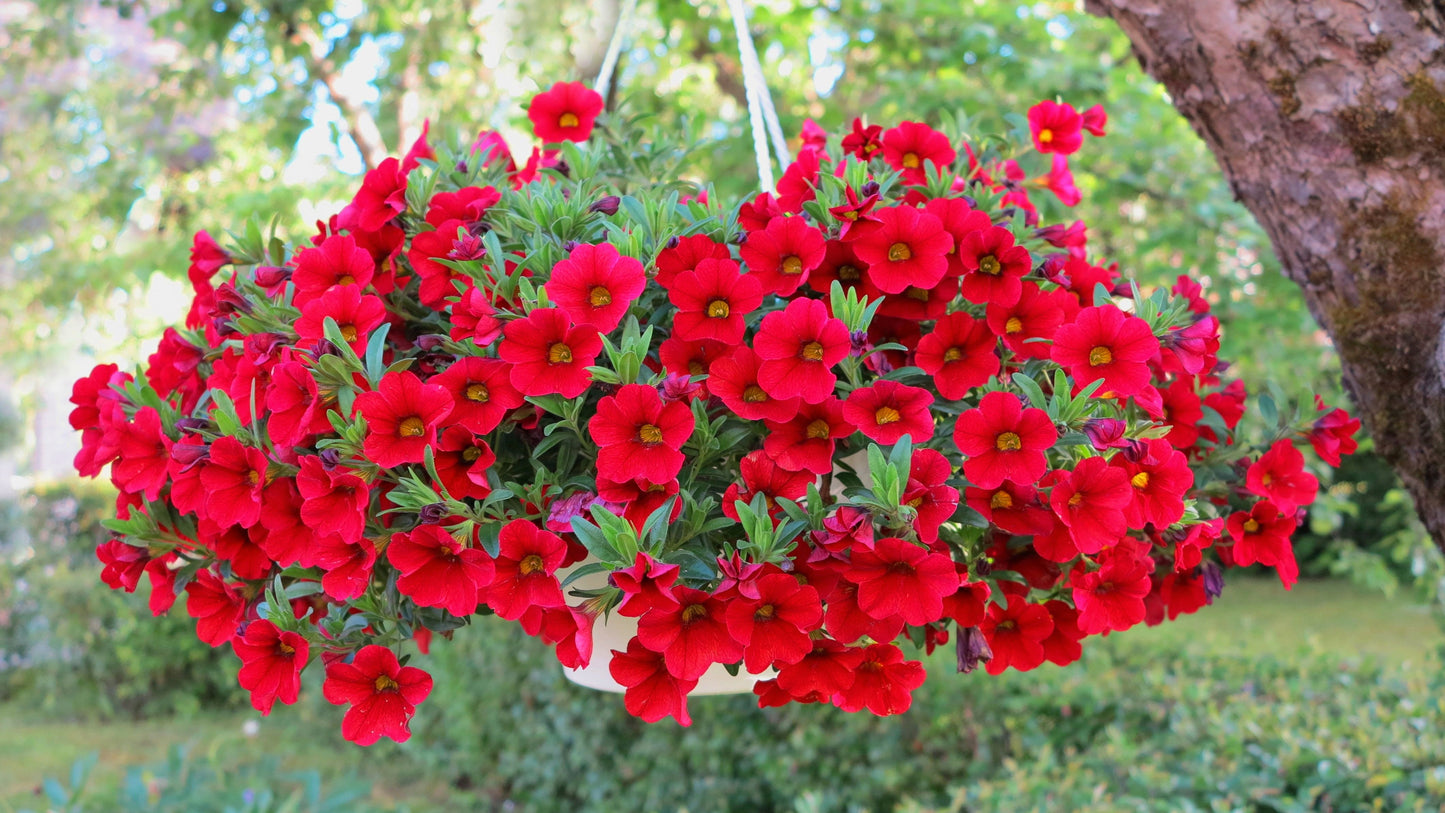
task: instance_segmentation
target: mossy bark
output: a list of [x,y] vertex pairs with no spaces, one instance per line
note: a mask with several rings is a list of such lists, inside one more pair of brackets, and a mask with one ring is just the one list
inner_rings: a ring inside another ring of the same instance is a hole
[[1445,1],[1413,0],[1085,0],[1089,12],[1114,19],[1130,39],[1143,68],[1165,85],[1173,102],[1213,151],[1236,196],[1252,211],[1271,238],[1285,273],[1303,288],[1310,310],[1337,344],[1346,384],[1380,451],[1398,470],[1436,542],[1445,548],[1445,242]]

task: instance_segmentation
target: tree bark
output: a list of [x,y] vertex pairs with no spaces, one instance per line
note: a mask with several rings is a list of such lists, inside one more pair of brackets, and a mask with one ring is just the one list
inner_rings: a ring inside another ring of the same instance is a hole
[[1438,545],[1445,546],[1445,268],[1445,8],[1443,0],[1085,0],[1088,12],[1114,19],[1130,39],[1141,65],[1167,88],[1172,101],[1212,150],[1237,197],[1250,209],[1271,238],[1285,274],[1302,287],[1309,308],[1334,341],[1341,359],[1344,381],[1381,454],[1392,463],[1416,501],[1421,518]]

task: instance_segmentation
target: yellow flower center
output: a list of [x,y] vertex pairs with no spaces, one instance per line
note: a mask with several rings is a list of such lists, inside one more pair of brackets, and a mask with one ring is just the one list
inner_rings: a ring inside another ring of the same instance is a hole
[[964,359],[964,352],[959,347],[950,347],[943,353],[943,359],[946,363],[950,362],[954,362]]
[[1075,492],[1067,501],[1068,505],[1072,507],[1076,507],[1083,503],[1083,497],[1081,493]]
[[489,401],[489,390],[484,384],[478,383],[472,383],[467,386],[464,393],[466,400],[474,402],[484,403]]
[[357,329],[354,325],[348,324],[339,327],[339,331],[346,342],[351,343],[356,341],[359,335]]
[[764,390],[758,384],[751,384],[746,387],[742,394],[743,401],[749,403],[761,403],[767,401],[768,397]]
[[1010,494],[1004,491],[998,491],[990,498],[990,506],[994,509],[1009,509],[1013,507],[1013,500]]
[[545,564],[541,556],[537,554],[529,554],[520,561],[519,566],[519,572],[524,576],[530,576],[545,571]]
[[906,244],[901,242],[896,242],[889,247],[888,254],[889,261],[897,262],[909,260],[912,256],[910,247]]
[[422,419],[416,416],[410,416],[401,421],[399,425],[399,435],[402,437],[421,437],[425,432],[425,425]]
[[825,440],[829,438],[831,433],[831,428],[827,421],[822,419],[815,419],[806,427],[806,436],[810,439],[816,439]]
[[278,644],[278,648],[281,653],[285,655],[291,655],[295,653],[295,648],[283,642]]
[[919,167],[921,163],[919,156],[915,153],[909,152],[902,157],[903,166],[910,169]]
[[338,278],[337,285],[348,285],[355,284],[355,277],[349,274],[347,274]]
[[602,307],[611,304],[612,299],[610,293],[605,287],[599,286],[593,286],[589,292],[589,302],[593,308]]
[[822,362],[824,355],[824,349],[822,344],[817,341],[812,341],[801,347],[800,356],[803,360],[811,362]]
[[1112,363],[1113,359],[1112,353],[1108,347],[1098,346],[1091,349],[1088,358],[1090,366],[1100,366]]
[[561,114],[558,120],[558,126],[566,128],[570,128],[579,126],[579,118],[571,112]]
[[1150,484],[1150,477],[1147,472],[1141,471],[1134,475],[1130,481],[1133,486],[1140,489],[1145,488]]
[[979,269],[981,273],[996,276],[1001,273],[1002,267],[997,258],[992,255],[988,255],[980,259],[979,264]]
[[730,308],[727,301],[720,299],[710,301],[706,311],[709,318],[727,318],[730,314]]
[[378,675],[374,682],[374,687],[376,692],[395,691],[399,689],[398,683],[390,677],[385,675]]
[[893,407],[885,406],[878,409],[875,414],[875,419],[878,425],[884,425],[898,422],[902,417],[899,411]]
[[638,429],[638,438],[642,443],[650,445],[661,443],[663,440],[663,434],[657,426],[650,424],[645,424]]
[[1038,136],[1040,143],[1047,144],[1051,143],[1054,139],[1054,135],[1051,129],[1042,129]]
[[910,285],[905,291],[903,295],[908,298],[922,302],[928,302],[930,297],[929,290]]
[[781,272],[786,275],[799,275],[802,271],[802,262],[798,256],[790,256],[783,258],[781,265]]
[[1261,526],[1257,521],[1252,518],[1245,521],[1243,525],[1243,528],[1246,533],[1255,533],[1259,531]]
[[861,271],[857,268],[851,265],[841,265],[837,271],[837,276],[840,281],[851,282],[857,281],[861,279]]
[[755,619],[759,621],[766,621],[770,620],[775,616],[776,612],[775,606],[771,604],[760,606],[755,612]]
[[570,348],[566,343],[558,342],[550,345],[548,349],[547,359],[550,364],[570,364],[573,360],[573,356]]
[[1015,317],[1009,317],[1005,324],[1005,333],[1010,334],[1021,332],[1023,328],[1022,322],[1018,317],[1014,316]]
[[463,450],[461,456],[464,461],[469,462],[473,462],[481,456],[481,447],[470,446]]
[[690,375],[703,375],[706,371],[701,362],[694,360],[690,360],[688,363],[688,367]]
[[256,485],[260,480],[260,475],[256,471],[252,470],[246,474],[246,481],[251,485]]
[[1016,451],[1021,449],[1021,439],[1019,435],[1013,432],[1005,432],[1000,434],[996,438],[996,449],[999,451]]
[[691,604],[684,608],[681,614],[681,620],[683,624],[690,624],[707,616],[708,612],[706,606],[702,604]]

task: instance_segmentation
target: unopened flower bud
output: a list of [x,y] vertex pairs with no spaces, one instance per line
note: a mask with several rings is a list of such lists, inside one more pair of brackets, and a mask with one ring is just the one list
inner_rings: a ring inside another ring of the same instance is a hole
[[340,356],[341,354],[337,347],[327,339],[323,338],[317,341],[316,350],[318,356],[329,355]]
[[252,304],[236,290],[232,283],[226,282],[215,289],[216,311],[223,314],[232,314],[239,313],[248,314],[252,312],[253,308]]
[[286,267],[260,266],[254,271],[254,281],[263,288],[270,289],[277,288],[284,284],[291,276],[291,269]]
[[430,352],[435,351],[442,347],[447,340],[446,336],[434,334],[422,334],[416,338],[415,343],[418,348],[425,352]]
[[859,190],[860,194],[865,198],[879,193],[881,186],[875,181],[870,180],[862,185]]
[[677,248],[680,244],[680,238],[674,235],[667,240],[666,244],[666,248],[671,249]]
[[748,234],[746,231],[740,231],[734,235],[731,241],[733,244],[741,246],[747,242]]
[[960,673],[972,673],[981,663],[986,663],[994,657],[986,638],[978,627],[970,627],[960,631],[956,642],[957,668]]
[[1207,599],[1211,603],[1222,594],[1224,583],[1222,571],[1218,564],[1211,560],[1200,565],[1204,589]]
[[439,523],[449,515],[449,510],[446,503],[439,502],[422,506],[419,512],[419,522],[424,525],[434,525]]
[[210,426],[210,422],[202,418],[186,417],[176,421],[176,428],[183,432],[196,432],[204,429]]
[[582,244],[578,241],[573,240],[569,240],[564,243],[563,248],[569,255],[575,249]]
[[602,198],[592,204],[588,207],[589,212],[600,213],[609,216],[616,214],[620,206],[620,197],[614,195],[610,195]]
[[1081,428],[1081,432],[1088,437],[1092,445],[1099,450],[1110,448],[1122,448],[1129,443],[1124,437],[1127,425],[1123,420],[1108,418],[1095,418],[1087,420]]
[[340,465],[341,460],[339,452],[332,448],[328,448],[321,451],[318,456],[325,468],[332,469]]

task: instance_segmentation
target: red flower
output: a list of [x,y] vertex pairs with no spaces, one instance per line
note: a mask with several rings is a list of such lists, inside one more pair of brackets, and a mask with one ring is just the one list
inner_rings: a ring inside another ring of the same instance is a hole
[[757,598],[750,600],[739,597],[726,606],[726,625],[732,637],[744,646],[744,662],[748,672],[759,673],[771,665],[797,663],[813,650],[809,633],[822,625],[822,606],[816,590],[810,586],[802,585],[791,575],[774,573],[762,577],[756,581]]
[[463,426],[451,426],[443,431],[435,451],[434,461],[439,481],[453,498],[461,499],[466,498],[483,499],[491,492],[491,484],[486,475],[496,459],[488,443]]
[[326,699],[334,705],[350,704],[343,720],[342,734],[349,741],[363,746],[375,744],[383,735],[402,743],[410,738],[409,723],[417,707],[430,693],[433,682],[430,675],[418,668],[400,665],[395,654],[383,646],[371,645],[362,648],[349,663],[333,663],[327,667],[323,692]]
[[1160,418],[1171,426],[1169,434],[1164,437],[1173,447],[1180,449],[1188,449],[1196,444],[1199,436],[1199,426],[1203,419],[1202,402],[1194,388],[1195,380],[1191,377],[1177,379],[1160,391],[1164,411]]
[[832,458],[837,440],[848,437],[856,431],[856,427],[845,419],[843,403],[838,399],[831,397],[818,404],[801,404],[796,416],[786,423],[766,422],[768,434],[764,441],[763,449],[779,466],[790,471],[807,471],[820,476],[832,472]]
[[979,488],[997,488],[1005,479],[1025,485],[1036,481],[1048,469],[1045,451],[1052,447],[1059,435],[1045,410],[1023,407],[1016,396],[1003,392],[993,392],[984,396],[979,406],[960,415],[955,427],[954,438],[959,449],[968,457],[963,466],[965,476]]
[[[838,241],[830,241],[830,245],[836,243],[855,240],[865,236],[881,224],[873,210],[880,199],[879,194],[875,193],[861,198],[852,186],[846,186],[845,191],[846,203],[828,209],[829,213],[838,221]],[[817,275],[816,271],[810,277],[810,282],[816,290],[826,293],[827,287],[820,288],[814,279]]]
[[[1082,143],[1082,127],[1085,119],[1070,105],[1044,100],[1029,109],[1028,118],[1035,148],[1041,153],[1055,153],[1067,155],[1077,151]],[[1102,121],[1097,126],[1102,127]]]
[[116,431],[118,457],[111,469],[112,481],[124,492],[144,495],[147,500],[156,500],[167,481],[169,464],[168,440],[163,432],[159,413],[152,407],[141,407],[130,422],[117,424]]
[[809,403],[819,403],[832,396],[837,377],[830,369],[849,353],[851,345],[846,324],[829,316],[825,303],[810,299],[795,299],[784,310],[770,312],[763,318],[760,329],[753,341],[753,348],[762,361],[759,370],[759,383],[770,396],[780,399],[799,397]]
[[1106,135],[1105,130],[1107,123],[1107,114],[1101,105],[1096,104],[1081,114],[1083,129],[1096,137],[1102,137]]
[[689,726],[691,721],[687,708],[687,695],[697,684],[696,680],[683,680],[676,677],[664,665],[664,656],[645,647],[636,636],[628,641],[626,653],[615,649],[608,670],[615,681],[625,687],[624,704],[629,713],[651,724],[671,715],[681,726]]
[[1062,154],[1055,153],[1053,157],[1051,171],[1046,177],[1047,185],[1065,206],[1072,207],[1077,205],[1081,200],[1082,196],[1076,185],[1067,160]]
[[199,523],[198,541],[213,551],[217,559],[228,564],[232,575],[236,578],[246,580],[257,580],[266,578],[272,562],[257,542],[266,536],[264,529],[258,525],[248,529],[238,526],[223,528],[202,517]]
[[1341,456],[1355,453],[1359,445],[1353,436],[1361,428],[1361,421],[1350,416],[1345,410],[1336,408],[1315,421],[1308,438],[1319,457],[1332,467],[1338,467],[1341,462]]
[[1116,455],[1111,462],[1125,471],[1132,487],[1133,499],[1125,509],[1125,518],[1131,528],[1142,529],[1147,522],[1161,529],[1178,521],[1184,514],[1183,495],[1193,486],[1194,476],[1183,453],[1176,450],[1164,439],[1152,439],[1145,442],[1144,453],[1135,460],[1129,455]]
[[111,539],[97,546],[96,555],[104,566],[101,576],[102,581],[112,589],[123,589],[128,593],[133,593],[137,587],[140,577],[152,559],[147,548],[130,544],[122,539]]
[[401,575],[397,582],[398,591],[412,599],[419,607],[440,607],[458,618],[472,613],[477,607],[479,590],[492,583],[494,575],[493,564],[483,551],[468,547],[437,525],[421,525],[406,533],[394,533],[386,552],[387,558]]
[[743,657],[743,646],[732,637],[725,620],[727,604],[703,591],[685,587],[674,587],[673,594],[678,603],[675,607],[655,606],[638,620],[638,640],[644,647],[663,654],[668,672],[684,681],[697,680],[714,663],[735,663]]
[[497,428],[508,412],[525,404],[524,397],[512,386],[509,365],[501,360],[467,356],[460,358],[443,372],[430,379],[429,383],[444,387],[453,399],[453,408],[449,416],[451,420],[477,434],[486,434]]
[[963,297],[975,303],[1008,307],[1017,303],[1022,293],[1022,279],[1031,269],[1031,259],[1027,250],[1015,244],[1014,234],[1008,229],[1000,226],[991,227],[970,233],[961,240],[958,249],[958,260],[964,272],[961,282],[961,292]]
[[303,501],[300,507],[300,516],[305,525],[320,535],[338,535],[347,543],[355,543],[363,536],[371,495],[370,488],[366,481],[352,470],[340,467],[326,469],[320,457],[308,455],[299,459],[300,470],[296,476],[296,484]]
[[363,183],[354,198],[337,217],[336,226],[349,231],[374,232],[381,230],[399,214],[406,210],[405,190],[406,178],[399,161],[394,158],[387,158],[380,163],[376,169],[368,171],[363,178]]
[[883,128],[879,125],[864,125],[861,119],[855,118],[851,125],[852,131],[842,138],[841,146],[844,152],[855,156],[861,161],[866,162],[872,159],[883,147],[881,135]]
[[793,294],[808,277],[809,272],[820,265],[824,258],[826,249],[824,235],[802,216],[775,217],[763,229],[751,232],[740,250],[741,259],[747,265],[751,275],[761,284],[764,293],[774,293],[784,297]]
[[1273,502],[1285,513],[1292,513],[1297,507],[1306,506],[1313,502],[1318,491],[1318,480],[1311,474],[1305,471],[1303,454],[1286,439],[1277,441],[1249,467],[1246,477],[1246,485],[1249,491]]
[[1083,308],[1072,323],[1059,328],[1054,337],[1052,360],[1067,368],[1079,387],[1100,379],[1104,380],[1097,397],[1125,397],[1139,394],[1149,385],[1150,375],[1147,363],[1159,350],[1159,343],[1144,320],[1126,314],[1114,306]]
[[429,203],[425,221],[437,228],[450,221],[458,221],[464,224],[474,223],[482,219],[487,210],[499,202],[501,198],[501,193],[492,186],[480,187],[470,186],[459,189],[455,192],[445,192],[434,195]]
[[1013,534],[1029,536],[1048,533],[1053,528],[1053,520],[1048,510],[1040,504],[1037,491],[1033,487],[1005,481],[996,489],[966,488],[965,495],[967,504],[998,528]]
[[307,302],[295,324],[298,339],[314,345],[324,340],[324,320],[331,317],[336,323],[342,336],[357,355],[364,357],[371,332],[386,320],[385,306],[378,296],[362,295],[360,288],[354,284],[330,289]]
[[685,461],[681,449],[694,430],[694,420],[690,408],[681,401],[664,402],[656,388],[638,384],[629,384],[620,388],[616,394],[602,399],[595,415],[589,423],[589,433],[599,447],[597,462],[599,476],[614,481],[636,478],[662,483],[675,478]]
[[883,155],[892,168],[902,171],[904,180],[910,184],[922,184],[926,181],[925,166],[930,160],[941,174],[948,169],[958,155],[946,136],[922,123],[906,121],[882,134]]
[[371,540],[365,537],[351,544],[337,535],[315,537],[309,551],[309,558],[313,566],[323,569],[322,586],[326,595],[338,601],[349,601],[362,595],[369,586],[377,556],[377,552]]
[[858,585],[858,605],[871,618],[882,619],[897,615],[910,625],[923,625],[937,620],[943,615],[943,599],[958,589],[958,576],[952,560],[946,555],[932,552],[927,548],[899,539],[890,537],[877,540],[872,550],[858,549],[853,551],[851,565],[844,575],[847,580]]
[[262,505],[262,492],[266,484],[267,458],[261,450],[244,446],[233,437],[222,436],[211,444],[208,463],[201,473],[201,481],[207,492],[204,510],[207,517],[220,526],[239,525],[248,528],[259,521]]
[[940,395],[946,400],[959,400],[965,397],[971,389],[982,385],[999,373],[1000,363],[997,353],[997,338],[985,325],[967,314],[960,312],[941,317],[936,323],[933,331],[919,339],[914,362],[932,377]]
[[76,430],[93,429],[101,424],[101,408],[99,403],[103,400],[113,404],[120,395],[110,388],[112,380],[118,373],[118,366],[114,364],[97,365],[87,376],[74,381],[70,403],[77,405],[68,416],[70,426]]
[[1085,573],[1081,567],[1075,567],[1069,583],[1074,603],[1079,612],[1078,627],[1086,634],[1097,634],[1107,631],[1123,631],[1143,621],[1146,613],[1144,599],[1150,590],[1150,573],[1152,566],[1150,560],[1135,558],[1126,551],[1115,549],[1116,553],[1103,559],[1098,570]]
[[840,642],[851,643],[866,635],[877,641],[892,641],[903,631],[904,622],[901,616],[892,616],[885,619],[876,619],[862,610],[858,603],[858,585],[839,579],[825,600],[825,628],[829,635]]
[[333,287],[354,285],[360,288],[370,284],[375,274],[376,266],[371,254],[357,245],[355,238],[349,235],[333,235],[316,247],[303,249],[295,257],[296,268],[290,278],[296,289],[293,305],[302,307]]
[[845,292],[858,288],[863,284],[866,266],[857,256],[849,244],[838,240],[828,240],[823,262],[809,274],[808,284],[816,291],[823,294],[830,294],[833,281],[838,281]]
[[1007,600],[1007,606],[996,603],[989,606],[988,614],[979,626],[994,657],[987,662],[986,671],[991,675],[999,675],[1010,667],[1020,671],[1035,669],[1045,661],[1043,643],[1053,633],[1053,620],[1047,608],[1026,601],[1027,587],[1016,582],[1001,582],[1000,586]]
[[826,160],[826,153],[810,149],[806,145],[797,157],[784,171],[777,183],[778,203],[784,211],[797,213],[803,211],[802,207],[803,203],[814,200],[816,196],[815,188],[819,185],[819,175],[821,160]]
[[565,141],[585,141],[591,134],[595,120],[604,109],[604,100],[597,92],[588,88],[580,82],[557,82],[547,91],[539,94],[533,98],[528,108],[528,115],[537,138],[545,143],[555,143]]
[[641,262],[634,258],[620,255],[614,246],[605,243],[597,245],[577,245],[568,257],[555,265],[545,286],[549,299],[557,304],[574,324],[593,327],[606,334],[617,327],[629,308],[646,286],[646,278]]
[[674,317],[674,333],[681,339],[691,341],[710,339],[733,345],[740,344],[745,334],[745,316],[758,308],[763,300],[762,287],[753,275],[741,273],[739,266],[730,260],[709,259],[701,260],[695,271],[686,271],[677,275],[668,293],[669,299],[679,310]]
[[716,361],[711,367],[707,384],[709,392],[721,399],[726,406],[744,420],[752,421],[765,420],[781,423],[791,420],[797,413],[800,399],[796,397],[781,399],[772,398],[759,383],[760,361],[752,349],[743,343],[737,347],[730,356]]
[[844,418],[866,436],[880,444],[892,445],[905,435],[910,435],[913,445],[922,445],[933,437],[933,417],[930,409],[934,397],[924,389],[904,385],[894,381],[879,379],[872,386],[853,390],[843,407]]
[[565,602],[559,582],[554,574],[567,555],[567,544],[555,534],[539,529],[527,520],[513,520],[503,527],[500,533],[500,550],[495,562],[495,577],[483,593],[483,598],[501,618],[517,621],[530,607],[550,608],[563,606]]
[[537,396],[556,393],[566,398],[576,398],[586,390],[591,380],[586,368],[594,363],[602,348],[600,336],[594,327],[572,325],[563,311],[555,308],[533,310],[527,317],[509,322],[504,330],[505,340],[499,348],[499,357],[512,365],[511,382],[522,395]]
[[1124,512],[1135,499],[1128,475],[1122,468],[1109,465],[1103,457],[1091,457],[1081,461],[1054,486],[1050,498],[1051,507],[1067,529],[1078,552],[1092,555],[1120,540],[1128,530]]
[[439,222],[434,230],[419,232],[414,236],[407,255],[420,281],[418,298],[422,304],[435,310],[444,310],[449,298],[459,296],[458,282],[468,284],[471,279],[438,260],[462,261],[477,260],[485,254],[481,239],[467,232],[465,224],[459,220]]
[[817,696],[823,701],[851,687],[858,666],[863,660],[864,652],[863,648],[849,647],[827,637],[812,640],[811,650],[797,663],[781,665],[777,679],[778,686],[796,699]]
[[770,516],[782,510],[775,502],[779,497],[796,501],[807,494],[807,487],[814,479],[810,473],[789,470],[779,465],[763,450],[754,450],[745,455],[739,463],[739,469],[743,482],[740,488],[735,482],[726,489],[722,498],[722,512],[731,519],[738,520],[735,504],[739,500],[750,504],[755,495],[760,493],[765,495]]
[[502,323],[495,315],[496,311],[488,301],[488,294],[473,286],[461,295],[460,301],[452,306],[452,325],[449,331],[449,337],[454,341],[472,340],[476,345],[489,346],[502,332]]
[[1242,566],[1257,564],[1275,567],[1287,590],[1298,580],[1298,568],[1290,538],[1296,527],[1296,520],[1293,514],[1282,514],[1277,506],[1266,499],[1253,506],[1249,512],[1234,512],[1225,523],[1234,542],[1231,552],[1235,564]]
[[197,620],[197,636],[212,647],[220,647],[232,639],[245,612],[245,602],[236,586],[226,582],[210,570],[202,570],[185,587],[187,595],[187,613]]
[[296,564],[303,559],[309,560],[309,548],[315,533],[302,522],[300,514],[303,502],[293,478],[277,478],[263,491],[263,509],[261,517],[261,527],[267,531],[259,543],[266,555],[282,568]]
[[295,361],[284,361],[272,369],[271,384],[266,393],[266,408],[269,413],[266,424],[267,432],[274,446],[285,448],[303,444],[313,435],[329,432],[331,428],[327,415],[327,404],[319,398],[315,379],[305,365]]
[[413,373],[404,371],[384,374],[376,391],[362,393],[355,398],[356,410],[367,420],[367,433],[364,443],[365,456],[381,468],[392,468],[403,464],[423,462],[426,448],[435,444],[437,429],[452,410],[452,398],[444,387],[425,383]]
[[880,717],[906,712],[911,705],[911,692],[923,684],[927,675],[920,662],[906,660],[900,649],[892,644],[879,643],[864,647],[862,659],[854,670],[854,678],[850,685],[836,694],[833,702],[846,712],[857,712],[866,708]]
[[659,252],[655,262],[656,272],[656,280],[663,288],[670,289],[677,275],[683,272],[695,270],[704,259],[730,260],[731,256],[727,246],[713,240],[704,234],[678,238],[676,244],[665,248]]
[[527,634],[541,637],[543,642],[556,647],[554,653],[560,664],[569,669],[581,669],[589,664],[593,649],[593,629],[595,617],[579,607],[563,607],[557,608],[530,608],[519,622]]
[[645,552],[637,552],[633,566],[612,571],[610,579],[623,593],[623,598],[615,610],[624,617],[639,617],[655,606],[670,607],[678,604],[672,593],[672,587],[678,577],[680,569],[678,565],[658,562]]
[[1078,660],[1083,652],[1080,642],[1085,636],[1078,626],[1079,612],[1065,602],[1058,600],[1050,600],[1043,605],[1049,612],[1053,621],[1053,633],[1042,642],[1046,660],[1060,666],[1065,666]]
[[944,230],[942,222],[933,215],[909,206],[895,206],[878,210],[875,214],[880,223],[852,244],[858,258],[867,263],[869,280],[885,293],[899,294],[911,287],[930,290],[943,279],[948,269],[948,256],[953,249],[953,238]]
[[299,633],[279,630],[270,620],[256,620],[247,625],[244,635],[235,637],[232,641],[233,650],[243,663],[238,675],[240,685],[250,693],[252,706],[264,716],[269,714],[276,700],[288,705],[296,702],[300,688],[300,673],[307,663],[309,656],[309,642]]

